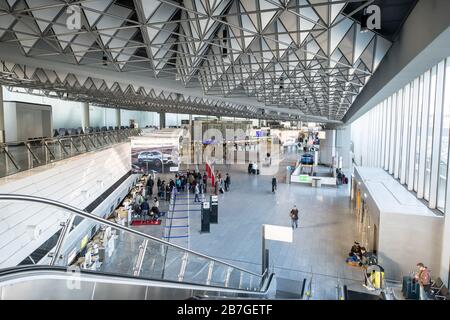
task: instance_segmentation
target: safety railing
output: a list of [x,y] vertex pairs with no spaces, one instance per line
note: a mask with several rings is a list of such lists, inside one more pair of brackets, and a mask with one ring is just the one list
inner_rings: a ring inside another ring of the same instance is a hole
[[0,177],[6,176],[53,162],[88,152],[105,148],[118,143],[126,142],[132,136],[139,135],[140,129],[121,129],[119,130],[104,131],[85,134],[64,136],[49,138],[30,139],[25,141],[21,141],[4,143],[0,143]]
[[[61,231],[56,245],[50,256],[49,265],[56,266],[72,266],[77,268],[113,274],[123,274],[129,276],[160,280],[176,281],[182,283],[187,283],[214,286],[258,292],[263,286],[268,277],[231,264],[179,246],[105,219],[63,203],[48,199],[26,195],[0,194],[0,209],[9,206],[20,206],[26,214],[25,202],[37,206],[52,207],[39,211],[49,214],[50,219],[54,219],[54,223],[59,223]],[[83,223],[92,223],[89,229],[94,231],[83,239],[82,243],[74,243],[71,238],[73,221],[78,216],[84,218]],[[76,250],[83,247],[83,256],[75,257]],[[33,230],[28,230],[31,235],[36,234]],[[41,224],[49,223],[41,220]],[[0,248],[5,245],[0,242]],[[57,212],[50,210],[56,208]]]

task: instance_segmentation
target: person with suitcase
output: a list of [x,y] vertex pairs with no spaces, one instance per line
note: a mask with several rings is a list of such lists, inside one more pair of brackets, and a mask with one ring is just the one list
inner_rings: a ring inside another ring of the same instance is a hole
[[414,279],[419,283],[420,287],[420,299],[423,300],[427,300],[428,298],[428,294],[431,288],[431,276],[428,268],[422,263],[418,263],[417,266],[418,270],[415,274]]

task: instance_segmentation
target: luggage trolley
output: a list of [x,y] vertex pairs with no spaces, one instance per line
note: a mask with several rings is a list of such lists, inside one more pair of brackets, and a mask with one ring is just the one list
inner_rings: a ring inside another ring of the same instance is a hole
[[370,265],[365,268],[361,268],[363,269],[364,281],[367,289],[372,290],[381,290],[385,289],[385,285],[384,268],[377,264],[373,264],[375,265]]

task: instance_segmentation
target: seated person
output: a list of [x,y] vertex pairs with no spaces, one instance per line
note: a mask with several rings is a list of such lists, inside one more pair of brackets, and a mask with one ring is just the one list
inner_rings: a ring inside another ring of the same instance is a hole
[[346,259],[346,263],[350,265],[351,266],[355,266],[355,267],[360,265],[361,261],[358,255],[357,254],[353,254]]
[[353,246],[351,248],[350,255],[349,253],[350,256],[354,254],[361,255],[361,247],[359,243],[355,241]]
[[258,166],[256,162],[252,164],[252,172],[253,174],[257,174],[258,172]]
[[152,219],[155,220],[159,218],[160,217],[160,213],[158,207],[154,206],[152,207],[150,212],[151,212]]

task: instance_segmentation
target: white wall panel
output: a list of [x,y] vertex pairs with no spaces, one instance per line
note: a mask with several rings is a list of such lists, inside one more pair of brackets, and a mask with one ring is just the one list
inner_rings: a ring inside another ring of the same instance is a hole
[[[89,153],[17,174],[0,180],[0,193],[27,194],[57,200],[74,206],[81,209],[85,208],[126,173],[130,170],[130,143],[125,143],[97,152]],[[16,265],[36,249],[60,228],[58,223],[67,217],[59,210],[30,203],[4,202],[0,204],[0,267],[4,267]],[[31,240],[27,232],[27,225],[37,225],[42,231],[42,235],[36,240]],[[88,190],[86,194],[81,191]]]

